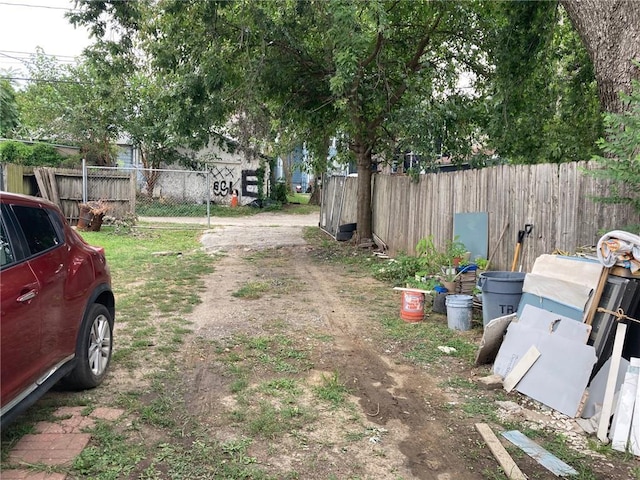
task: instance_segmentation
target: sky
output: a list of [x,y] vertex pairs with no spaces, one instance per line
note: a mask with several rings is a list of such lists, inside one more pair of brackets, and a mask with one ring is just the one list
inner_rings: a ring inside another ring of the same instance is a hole
[[60,63],[72,63],[75,57],[79,56],[84,48],[91,43],[87,30],[76,28],[64,17],[64,13],[74,8],[74,0],[0,0],[0,71],[11,69],[24,72],[24,61],[29,59],[31,54],[35,53],[37,47],[41,47],[45,54],[55,56]]

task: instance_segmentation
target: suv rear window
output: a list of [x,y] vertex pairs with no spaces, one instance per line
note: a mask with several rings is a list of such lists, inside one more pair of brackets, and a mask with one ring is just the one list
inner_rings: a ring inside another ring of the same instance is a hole
[[12,208],[23,232],[25,236],[31,255],[35,255],[63,243],[58,232],[52,223],[50,216],[46,209],[26,207],[15,205]]
[[5,231],[3,222],[0,220],[0,267],[13,263],[14,259],[14,256]]

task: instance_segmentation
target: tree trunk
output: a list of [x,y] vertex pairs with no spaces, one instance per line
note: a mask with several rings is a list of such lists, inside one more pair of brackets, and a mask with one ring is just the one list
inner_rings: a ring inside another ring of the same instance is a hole
[[159,171],[155,170],[153,164],[149,161],[147,153],[144,148],[140,148],[140,152],[143,168],[142,173],[145,180],[147,193],[148,198],[153,198],[154,189],[157,182],[159,175]]
[[640,79],[640,68],[631,62],[640,60],[640,3],[636,0],[559,0],[567,12],[575,28],[578,32],[587,50],[594,66],[601,107],[606,111],[618,113],[626,109],[619,97],[619,91],[630,92],[632,79]]
[[[318,181],[316,180],[312,186],[311,189],[311,193],[308,204],[313,205],[317,205],[317,206],[321,205],[321,190],[318,186]],[[316,179],[318,178],[320,177],[316,177]]]
[[357,181],[357,240],[359,244],[368,244],[373,242],[372,225],[371,190],[371,181],[372,177],[371,164],[371,147],[357,141],[352,147],[352,149],[356,155],[357,159],[358,180]]

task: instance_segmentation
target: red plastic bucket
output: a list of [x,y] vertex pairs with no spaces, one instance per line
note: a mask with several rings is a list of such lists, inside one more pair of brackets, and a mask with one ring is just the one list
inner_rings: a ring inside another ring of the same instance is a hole
[[424,318],[424,306],[425,300],[424,293],[407,290],[402,290],[400,318],[407,322],[421,322]]

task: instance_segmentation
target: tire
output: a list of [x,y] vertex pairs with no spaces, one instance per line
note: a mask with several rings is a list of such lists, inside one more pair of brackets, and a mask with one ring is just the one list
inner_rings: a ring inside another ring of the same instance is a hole
[[110,362],[112,353],[114,320],[106,307],[102,304],[94,303],[88,308],[78,335],[76,350],[75,367],[66,378],[64,382],[67,387],[79,390],[93,388],[99,385],[103,380],[107,372]]
[[347,232],[343,232],[339,231],[336,235],[336,240],[339,241],[347,241],[351,240],[352,237],[354,232],[353,231]]
[[339,225],[338,230],[340,232],[353,232],[355,231],[357,227],[357,223],[349,223],[345,224]]

